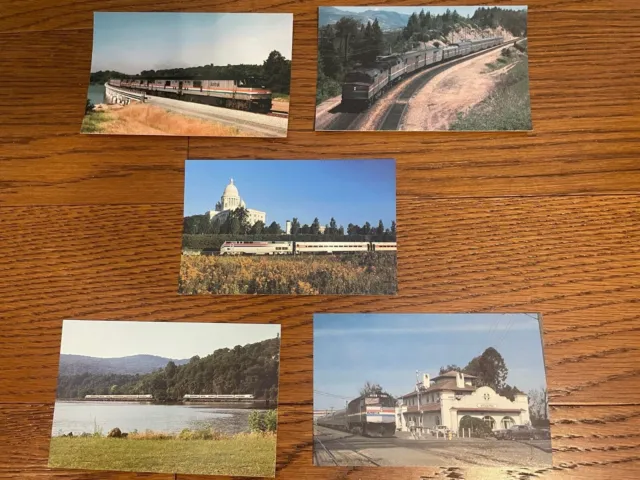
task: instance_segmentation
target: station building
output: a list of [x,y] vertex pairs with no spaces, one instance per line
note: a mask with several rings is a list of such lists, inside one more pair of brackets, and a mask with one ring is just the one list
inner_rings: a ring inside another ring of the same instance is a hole
[[[230,212],[240,207],[246,208],[246,205],[240,196],[237,188],[234,184],[233,178],[225,188],[221,197],[220,201],[216,203],[214,210],[207,212],[210,220],[216,220],[221,224],[225,222]],[[256,222],[261,221],[266,224],[266,212],[253,209],[247,209],[249,216],[248,220],[249,224],[253,226]]]
[[412,420],[418,433],[430,433],[436,426],[443,425],[455,432],[459,431],[460,421],[466,416],[482,419],[492,430],[506,429],[514,425],[530,424],[528,397],[524,394],[516,394],[514,401],[498,394],[489,386],[477,386],[477,377],[454,371],[450,371],[432,378],[427,374],[423,375],[422,383],[417,384],[415,390],[400,397],[396,411],[396,425],[398,430],[409,431]]

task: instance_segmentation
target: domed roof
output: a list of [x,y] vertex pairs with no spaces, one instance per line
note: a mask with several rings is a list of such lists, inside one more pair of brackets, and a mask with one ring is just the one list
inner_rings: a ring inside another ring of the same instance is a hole
[[234,183],[233,179],[230,179],[230,183],[226,186],[223,193],[223,197],[238,197],[239,193],[237,188],[234,184]]

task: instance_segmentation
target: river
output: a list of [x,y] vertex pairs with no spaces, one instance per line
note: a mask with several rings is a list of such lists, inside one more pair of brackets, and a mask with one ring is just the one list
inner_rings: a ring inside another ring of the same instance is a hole
[[248,418],[252,410],[246,409],[213,408],[207,406],[161,405],[115,402],[57,401],[55,405],[52,433],[55,436],[71,432],[75,435],[100,431],[105,435],[112,429],[117,427],[124,432],[152,430],[176,434],[185,428],[212,427],[214,430],[229,434],[234,434],[249,431]]
[[101,104],[105,103],[105,89],[104,85],[100,84],[90,84],[88,90],[87,97],[94,105]]

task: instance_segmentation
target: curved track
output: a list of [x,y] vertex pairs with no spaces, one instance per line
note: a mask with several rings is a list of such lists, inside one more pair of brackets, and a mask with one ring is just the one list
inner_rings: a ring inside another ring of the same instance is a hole
[[[460,63],[477,57],[486,53],[519,41],[519,39],[513,39],[498,45],[463,57],[450,60],[445,63],[430,67],[415,74],[413,79],[404,87],[395,101],[382,115],[381,120],[376,126],[376,130],[398,130],[400,126],[410,99],[434,77],[438,74]],[[358,112],[349,112],[342,110],[343,106],[341,104],[330,111],[337,115],[323,130],[358,130],[368,115],[369,110]],[[392,92],[397,92],[398,86],[387,91],[384,96]]]
[[377,125],[376,130],[399,130],[407,107],[410,99],[432,79],[440,73],[456,65],[480,56],[487,53],[506,46],[517,41],[511,40],[499,45],[453,60],[441,65],[430,68],[424,71],[422,75],[419,75],[404,87],[402,91],[394,103],[388,107],[387,111],[383,114],[382,119]]

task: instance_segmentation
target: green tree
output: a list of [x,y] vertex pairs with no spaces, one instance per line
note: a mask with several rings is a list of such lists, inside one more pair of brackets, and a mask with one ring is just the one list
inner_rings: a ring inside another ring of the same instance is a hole
[[440,366],[439,375],[441,375],[450,371],[464,372],[462,368],[454,364],[449,364],[449,365],[441,367]]
[[282,233],[282,229],[280,225],[276,222],[275,221],[271,223],[267,230],[269,234],[280,234]]
[[396,222],[394,221],[392,221],[391,228],[391,233],[396,234]]
[[365,235],[369,235],[371,232],[371,226],[369,222],[366,222],[362,228],[362,233]]
[[350,42],[355,39],[359,31],[361,24],[358,20],[350,17],[342,17],[335,23],[336,32],[336,36],[340,41],[340,45],[339,49],[342,55],[344,64],[348,64],[350,47]]
[[382,220],[379,220],[379,222],[378,226],[376,230],[376,234],[379,236],[381,236],[384,234],[385,230]]
[[320,230],[320,226],[319,219],[316,217],[313,222],[311,226],[311,234],[317,235],[318,234]]
[[260,234],[264,230],[265,226],[264,222],[260,220],[259,220],[251,227],[250,232],[252,234]]
[[236,216],[230,216],[229,221],[229,233],[234,234],[232,235],[237,235],[241,232],[242,226],[240,222],[240,219]]
[[489,347],[479,356],[471,360],[468,365],[464,368],[464,372],[477,376],[479,379],[479,384],[489,386],[498,393],[504,387],[506,379],[508,375],[508,369],[501,354],[493,347]]
[[281,53],[274,49],[263,63],[263,68],[266,86],[270,88],[275,92],[284,93],[288,94],[290,90],[291,66],[291,62],[284,57]]
[[165,374],[166,378],[171,379],[175,374],[177,370],[176,364],[172,361],[169,361],[166,366],[165,369]]
[[381,394],[383,391],[382,387],[378,384],[370,382],[371,381],[366,381],[362,388],[360,390],[360,396],[369,396],[373,395],[373,396]]
[[295,217],[292,219],[291,226],[291,235],[292,235],[296,236],[299,231],[301,226],[297,217]]

